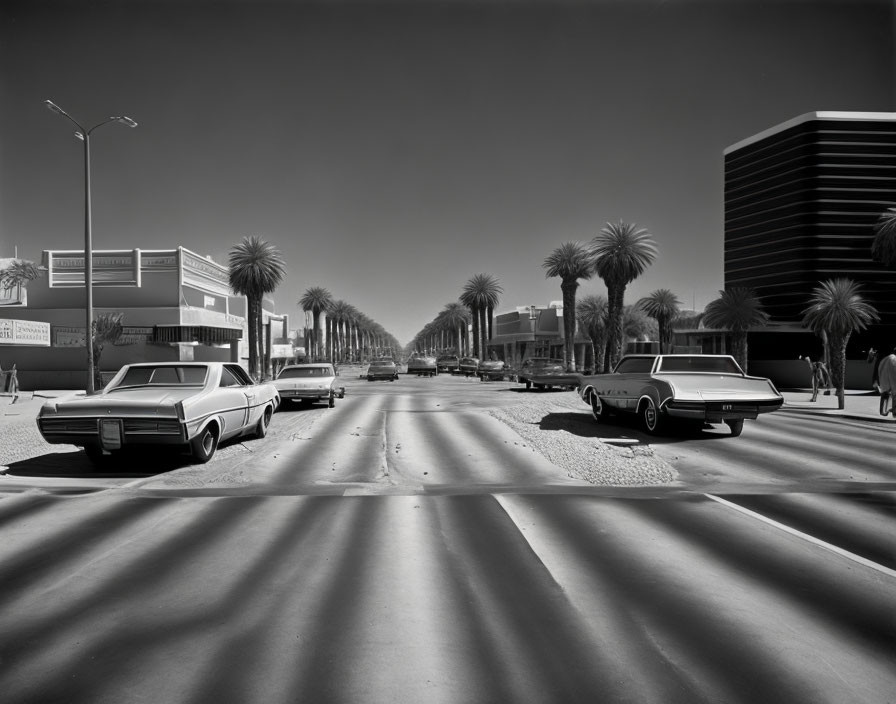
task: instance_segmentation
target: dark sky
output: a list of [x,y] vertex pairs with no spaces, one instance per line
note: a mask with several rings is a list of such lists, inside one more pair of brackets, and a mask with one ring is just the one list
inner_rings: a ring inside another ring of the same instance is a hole
[[[91,140],[94,248],[167,248],[181,245],[226,264],[228,249],[247,235],[256,234],[278,246],[288,262],[288,277],[274,296],[278,309],[302,325],[296,302],[306,288],[318,284],[367,313],[405,343],[459,293],[466,280],[480,271],[496,275],[504,289],[500,310],[561,299],[558,279],[545,279],[542,260],[565,240],[589,241],[607,221],[635,222],[655,235],[661,259],[628,290],[627,303],[658,288],[671,288],[687,307],[703,307],[722,286],[722,150],[739,140],[803,113],[815,111],[893,111],[896,107],[893,2],[877,0],[665,0],[487,2],[268,2],[120,1],[58,2],[5,0],[0,9],[0,255],[39,259],[42,249],[83,249],[83,152],[68,123],[42,106],[50,98],[87,126],[121,113],[138,120],[134,131],[113,123],[96,131]],[[606,292],[598,280],[582,282],[579,295]]]

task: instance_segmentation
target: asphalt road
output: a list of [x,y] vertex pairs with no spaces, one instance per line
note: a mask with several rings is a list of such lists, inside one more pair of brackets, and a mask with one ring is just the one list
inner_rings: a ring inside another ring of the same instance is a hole
[[[45,455],[12,464],[0,488],[0,699],[4,702],[664,702],[896,702],[896,470],[892,458],[895,428],[860,421],[778,412],[747,425],[740,439],[716,431],[653,440],[623,421],[598,426],[567,392],[524,393],[507,383],[405,377],[395,383],[346,380],[348,395],[336,405],[276,413],[268,438],[225,445],[207,466],[154,457],[97,475],[80,451]],[[674,469],[671,481],[645,486],[594,485],[576,476],[541,451],[561,435],[578,443],[629,440]],[[522,404],[549,411],[525,439],[498,417]]]

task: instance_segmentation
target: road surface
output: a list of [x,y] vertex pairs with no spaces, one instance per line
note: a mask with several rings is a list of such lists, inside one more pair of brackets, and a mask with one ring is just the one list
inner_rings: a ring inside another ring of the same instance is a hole
[[[655,440],[624,421],[598,426],[570,392],[524,392],[514,385],[440,376],[371,383],[345,379],[349,394],[333,408],[288,409],[276,414],[268,439],[231,443],[204,467],[158,458],[98,476],[80,452],[47,455],[14,464],[0,486],[0,690],[3,702],[451,702],[788,702],[896,702],[896,477],[893,429],[869,423],[779,412],[747,424],[741,438],[726,437],[724,430]],[[671,468],[668,481],[646,486],[595,484],[583,479],[550,447],[558,436],[576,444],[622,443],[614,461],[626,463],[635,444],[655,466]],[[528,406],[543,418],[525,428],[501,421]]]

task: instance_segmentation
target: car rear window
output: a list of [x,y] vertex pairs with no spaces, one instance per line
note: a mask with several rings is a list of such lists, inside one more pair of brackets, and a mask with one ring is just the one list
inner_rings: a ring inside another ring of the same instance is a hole
[[299,378],[303,378],[319,376],[331,376],[333,372],[329,369],[324,367],[299,367],[295,368],[286,368],[282,370],[277,379]]
[[701,372],[718,373],[741,374],[740,369],[731,357],[716,357],[685,356],[681,357],[662,357],[659,371],[668,372]]
[[394,362],[390,361],[374,361],[370,362],[370,366],[377,367],[385,367],[394,366]]
[[207,374],[207,366],[150,366],[148,367],[132,367],[128,369],[118,386],[161,385],[203,385]]

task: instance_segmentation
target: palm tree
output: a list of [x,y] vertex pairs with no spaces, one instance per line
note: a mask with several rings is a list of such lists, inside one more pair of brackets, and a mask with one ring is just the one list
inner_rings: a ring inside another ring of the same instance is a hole
[[658,326],[655,320],[649,317],[645,312],[635,305],[625,305],[623,308],[623,342],[636,341],[646,341],[658,338]]
[[25,285],[29,282],[41,276],[47,271],[46,267],[24,259],[13,259],[7,266],[0,270],[0,289],[7,291]]
[[593,273],[593,266],[586,247],[578,242],[566,242],[552,252],[543,262],[543,267],[546,271],[546,278],[560,277],[561,281],[561,288],[563,304],[564,346],[564,363],[568,371],[575,372],[575,361],[574,346],[576,315],[576,292],[579,285],[579,279],[590,279]]
[[440,315],[445,324],[453,330],[456,342],[456,349],[458,357],[464,355],[463,344],[468,325],[470,321],[471,317],[470,313],[460,301],[456,301],[445,305]]
[[298,303],[303,311],[312,315],[312,340],[309,351],[312,361],[321,359],[322,353],[320,335],[320,315],[327,310],[333,301],[331,294],[326,288],[316,286],[306,289]]
[[876,233],[871,248],[872,258],[891,268],[896,268],[896,208],[889,208],[885,213],[881,214],[875,228]]
[[640,309],[647,315],[657,321],[659,333],[660,353],[667,353],[671,351],[672,331],[672,322],[678,317],[681,302],[674,293],[667,289],[657,289],[639,300],[636,305]]
[[721,297],[712,301],[705,308],[703,322],[707,327],[729,330],[732,338],[733,355],[745,372],[748,368],[748,332],[751,327],[764,325],[769,319],[753,289],[744,287],[733,287],[719,292]]
[[[497,306],[499,299],[499,293],[503,292],[496,278],[488,274],[480,273],[473,276],[465,285],[459,301],[469,308],[473,317],[474,355],[483,360],[485,354],[488,337],[488,328],[486,324],[486,314]],[[485,334],[486,340],[481,339]]]
[[263,356],[258,353],[262,340],[262,300],[265,294],[272,293],[281,282],[285,274],[285,264],[281,254],[275,247],[255,235],[244,237],[240,244],[234,246],[229,253],[229,277],[230,285],[234,292],[247,298],[248,314],[249,370],[256,378],[260,376],[259,361]]
[[594,366],[594,373],[600,373],[604,371],[604,352],[606,344],[607,328],[607,300],[601,295],[588,295],[576,302],[576,317],[578,322],[591,341],[591,356]]
[[655,261],[658,251],[654,240],[646,229],[620,221],[616,224],[607,223],[598,235],[593,238],[590,244],[590,253],[593,259],[595,272],[606,284],[608,295],[608,320],[607,367],[613,369],[622,351],[622,312],[625,290],[628,284],[644,272],[648,266]]
[[838,278],[821,282],[813,291],[808,306],[803,312],[803,323],[817,333],[826,333],[831,351],[831,379],[836,389],[839,410],[845,407],[844,391],[847,343],[852,332],[863,330],[871,323],[879,319],[876,309],[862,297],[858,285],[849,278]]
[[100,358],[106,343],[115,343],[122,334],[122,313],[101,313],[93,321],[92,326],[93,366],[94,388],[101,390],[104,386],[100,369]]

